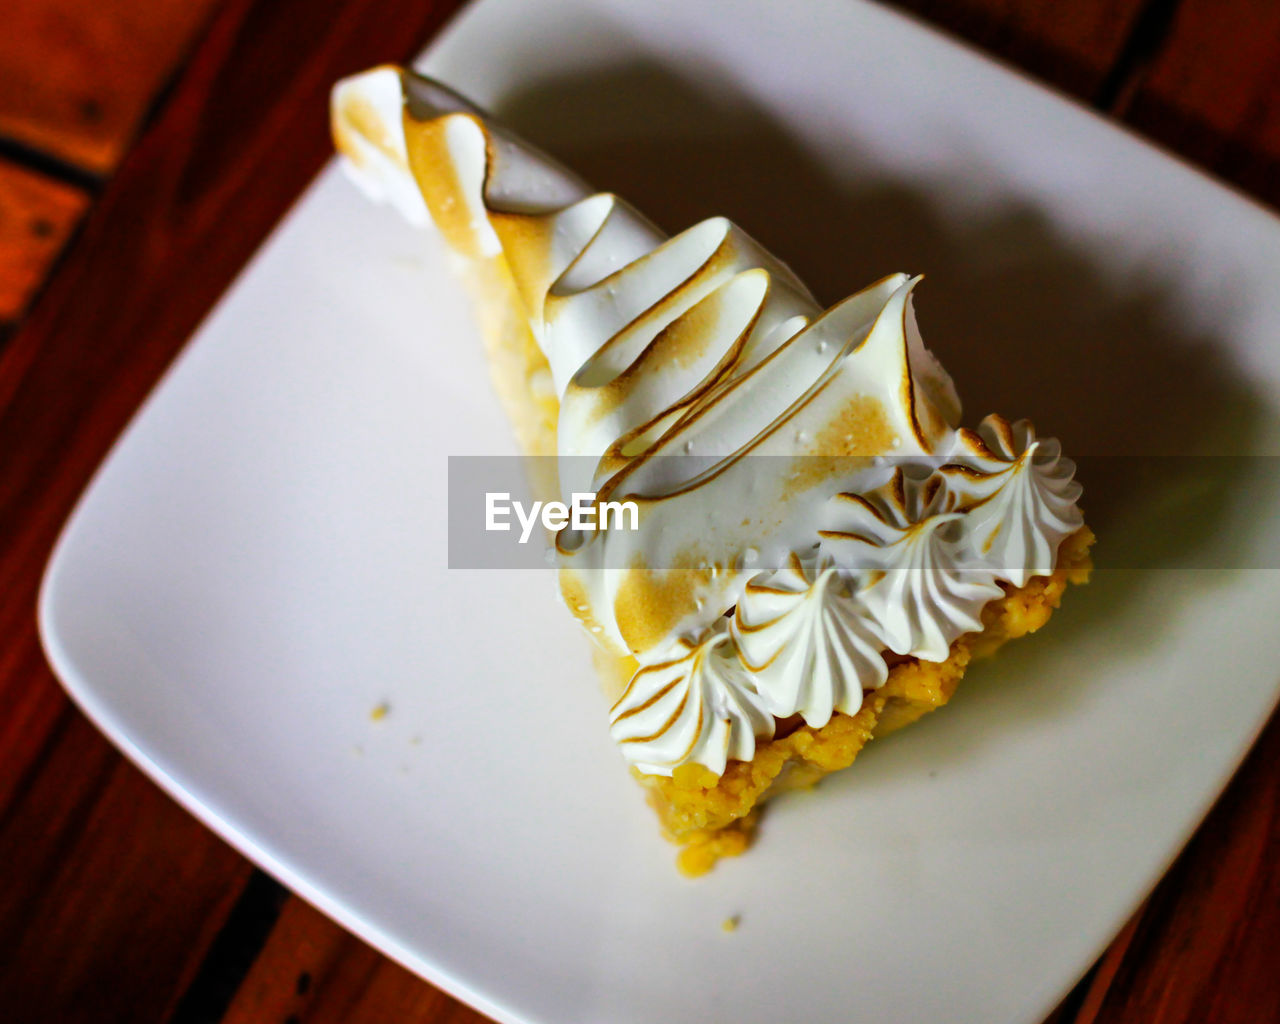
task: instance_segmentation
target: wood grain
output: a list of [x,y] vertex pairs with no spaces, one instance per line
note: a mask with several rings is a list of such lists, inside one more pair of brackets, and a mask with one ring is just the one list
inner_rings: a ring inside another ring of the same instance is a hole
[[1147,75],[1124,96],[1121,110],[1126,120],[1137,128],[1272,205],[1280,206],[1280,5],[1270,0],[1184,0],[1178,9],[1169,38]]
[[1116,975],[1127,956],[1138,927],[1145,915],[1150,902],[1145,900],[1100,957],[1093,970],[1086,975],[1075,993],[1076,999],[1066,1001],[1071,1003],[1071,1011],[1062,1015],[1061,1024],[1084,1024],[1095,1019],[1101,1004],[1114,982]]
[[81,189],[52,179],[0,158],[0,323],[16,319],[46,277],[54,261],[87,208],[90,197]]
[[93,172],[103,174],[116,166],[134,137],[150,104],[220,0],[16,0],[7,0],[4,10],[4,30],[0,34],[0,134]]
[[380,1024],[386,1020],[404,1024],[479,1024],[489,1019],[442,993],[378,953],[296,897],[290,901],[221,1024],[258,1024],[262,1021],[283,1021],[293,1017],[314,1024]]
[[1280,973],[1276,969],[1276,947],[1280,926],[1280,822],[1280,720],[1272,720],[1263,737],[1186,849],[1153,893],[1109,982],[1088,998],[1075,1024],[1124,1024],[1135,1020],[1150,1024],[1258,1024],[1280,1020]]
[[1032,73],[1036,77],[1081,98],[1093,97],[1117,61],[1146,0],[1081,0],[1065,3],[1060,0],[893,0],[894,5],[917,15],[929,23],[946,29],[976,46]]
[[[165,1021],[182,1004],[186,1020],[205,1019],[182,997],[248,877],[249,866],[122,761],[69,705],[42,662],[32,619],[36,584],[57,529],[112,439],[209,307],[328,153],[324,97],[333,78],[379,61],[405,58],[457,3],[398,0],[99,0],[13,0],[0,41],[0,132],[97,172],[121,166],[25,322],[0,354],[0,673],[0,1016],[35,1005],[41,1021]],[[1270,873],[1280,851],[1277,817],[1280,726],[1274,725],[1161,887],[1054,1019],[1056,1024],[1280,1020],[1271,951],[1280,932],[1280,890]],[[1122,90],[1118,108],[1139,127],[1273,202],[1278,202],[1277,11],[1263,0],[1183,0],[1163,48]],[[291,898],[222,1020],[231,1024],[265,1021],[474,1023],[484,1019],[382,957],[297,898]],[[899,4],[1081,97],[1096,97],[1127,47],[1148,0],[1062,4],[1046,0],[903,0]],[[136,150],[128,143],[189,40],[201,40]],[[21,243],[14,259],[49,260],[59,247]]]
[[0,355],[0,631],[0,870],[2,881],[0,974],[0,1010],[25,1005],[40,992],[58,1021],[160,1020],[176,1002],[248,874],[247,864],[167,800],[72,711],[41,658],[33,615],[40,575],[57,531],[113,439],[203,315],[329,154],[326,93],[334,78],[379,61],[405,59],[454,4],[379,0],[235,0],[224,5],[155,121],[103,193],[57,273]]
[[[1108,950],[1082,1004],[1074,1024],[1191,1024],[1204,1021],[1240,1024],[1280,1020],[1280,974],[1274,969],[1276,944],[1280,937],[1280,880],[1274,868],[1280,861],[1280,718],[1273,718],[1241,769],[1137,917]],[[1265,0],[1182,0],[1158,54],[1121,92],[1114,111],[1141,131],[1272,205],[1280,205],[1280,6]]]
[[193,971],[251,869],[247,863],[140,775],[80,715],[70,715],[54,739],[37,778],[8,811],[0,835],[0,971],[0,1008],[33,1008],[30,1019],[71,1024],[123,1024],[160,1019]]

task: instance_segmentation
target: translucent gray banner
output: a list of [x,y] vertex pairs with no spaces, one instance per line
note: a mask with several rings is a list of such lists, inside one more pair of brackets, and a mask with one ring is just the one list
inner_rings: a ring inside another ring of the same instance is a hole
[[[646,521],[645,502],[652,504],[654,480],[669,488],[696,489],[718,474],[732,471],[740,481],[828,480],[832,491],[889,477],[900,467],[907,476],[926,477],[947,463],[942,459],[849,458],[748,455],[735,460],[690,456],[651,460],[645,480],[651,488],[631,489],[632,479],[601,474],[599,458],[450,456],[448,460],[448,564],[451,569],[545,570],[556,567],[555,543],[574,536],[574,543],[597,542],[592,534],[600,530],[595,488],[606,490],[602,499],[620,504],[638,501],[638,514],[609,508],[604,532],[627,530]],[[1121,456],[1077,457],[1075,479],[1084,487],[1079,502],[1086,523],[1097,536],[1093,559],[1098,569],[1178,569],[1243,570],[1280,569],[1280,456]],[[792,511],[774,498],[761,497],[760,508],[743,498],[734,509],[699,507],[698,516],[707,516],[703,539],[716,539],[716,524],[764,513],[785,517]],[[573,531],[574,504],[588,530]],[[659,561],[646,564],[655,571],[679,567]],[[561,493],[559,480],[576,480],[567,493]],[[760,493],[768,496],[771,487],[761,484]]]

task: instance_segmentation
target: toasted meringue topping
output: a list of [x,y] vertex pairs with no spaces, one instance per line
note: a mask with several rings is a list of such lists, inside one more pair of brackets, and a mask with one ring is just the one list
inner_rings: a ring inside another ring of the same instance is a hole
[[831,527],[822,531],[821,550],[862,581],[858,596],[880,628],[886,647],[895,653],[935,661],[945,661],[953,641],[965,632],[981,630],[980,609],[1003,592],[985,569],[973,570],[963,513],[943,511],[951,502],[941,474],[909,475],[900,466],[889,483],[865,494],[839,494],[829,507]]
[[738,652],[768,710],[779,718],[798,713],[810,727],[825,726],[834,711],[855,714],[866,690],[876,689],[884,683],[888,672],[882,652],[886,645],[875,620],[850,585],[850,581],[833,563],[820,561],[815,551],[806,559],[794,554],[780,570],[753,578],[739,600],[731,628]]
[[681,638],[657,654],[655,663],[641,666],[611,712],[611,733],[629,758],[641,771],[669,775],[677,765],[692,761],[720,774],[729,759],[751,760],[757,737],[767,738],[773,735],[774,721],[738,657],[729,634],[722,625],[696,646]]
[[1061,446],[1055,438],[1036,440],[1032,425],[1026,419],[1010,424],[997,416],[988,416],[976,431],[958,430],[951,465],[942,469],[967,508],[967,531],[974,554],[986,564],[996,577],[1022,587],[1032,577],[1052,573],[1061,541],[1084,525],[1077,503],[1083,488],[1074,480],[1075,464],[1061,455]]
[[641,528],[559,537],[562,590],[597,641],[642,663],[612,715],[612,731],[627,758],[644,771],[663,775],[690,761],[720,772],[728,759],[748,759],[777,719],[799,714],[812,726],[858,709],[863,693],[885,679],[884,651],[942,661],[956,636],[981,628],[981,610],[1001,588],[1053,570],[1060,541],[1081,525],[1073,465],[1051,440],[1036,441],[1029,425],[990,417],[976,431],[958,430],[960,407],[953,383],[919,338],[910,297],[919,278],[893,274],[824,311],[785,265],[724,218],[710,218],[669,239],[617,196],[597,193],[441,85],[400,69],[384,67],[338,83],[333,96],[334,135],[355,182],[418,222],[428,218],[463,259],[503,265],[546,361],[559,403],[560,488],[638,504]]

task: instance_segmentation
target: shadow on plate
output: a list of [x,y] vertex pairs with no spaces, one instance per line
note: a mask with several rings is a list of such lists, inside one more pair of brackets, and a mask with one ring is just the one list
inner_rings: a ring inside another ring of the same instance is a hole
[[[868,165],[837,177],[782,125],[727,84],[711,93],[657,66],[632,65],[584,77],[542,81],[504,99],[496,110],[507,123],[594,184],[622,195],[669,233],[716,214],[727,215],[794,268],[822,303],[831,303],[893,270],[928,273],[915,301],[925,339],[956,380],[970,426],[989,411],[1029,417],[1079,461],[1087,520],[1098,536],[1095,578],[1087,589],[1071,593],[1052,630],[1055,644],[1068,645],[1095,629],[1128,630],[1132,649],[1158,643],[1163,619],[1149,607],[1162,574],[1129,570],[1165,567],[1237,568],[1249,558],[1251,517],[1223,497],[1254,490],[1275,460],[1211,457],[1224,452],[1245,453],[1271,414],[1238,370],[1221,340],[1189,328],[1178,312],[1175,280],[1153,265],[1119,279],[1079,244],[1064,238],[1043,210],[1017,196],[962,217],[947,212],[923,184],[889,180]],[[999,658],[974,672],[966,687],[1007,676]],[[1003,663],[1025,673],[1037,641],[1029,640]],[[1036,714],[1072,698],[1073,688],[1056,686]],[[1262,489],[1275,493],[1275,480],[1262,480]],[[1226,574],[1204,573],[1205,586]]]

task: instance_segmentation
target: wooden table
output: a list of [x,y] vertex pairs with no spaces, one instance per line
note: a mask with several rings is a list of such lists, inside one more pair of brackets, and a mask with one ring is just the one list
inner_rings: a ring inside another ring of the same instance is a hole
[[[415,52],[458,4],[447,0],[7,0],[0,56],[0,1019],[17,1023],[447,1022],[483,1019],[373,951],[258,871],[178,807],[118,754],[69,703],[42,658],[33,615],[40,574],[58,529],[100,458],[188,335],[328,155],[326,89],[340,75]],[[900,4],[1112,115],[1272,205],[1280,203],[1280,4],[1272,0],[900,0]],[[1273,721],[1226,793],[1146,904],[1051,1018],[1058,1024],[1280,1021],[1280,769],[1280,721]]]

